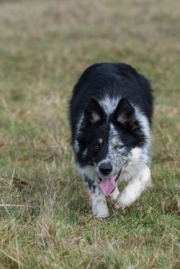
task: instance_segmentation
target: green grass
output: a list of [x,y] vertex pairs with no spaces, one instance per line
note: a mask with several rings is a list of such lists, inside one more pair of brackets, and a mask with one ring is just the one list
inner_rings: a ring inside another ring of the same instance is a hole
[[[0,268],[5,269],[74,268],[135,268],[139,269],[152,268],[180,269],[180,122],[180,77],[179,73],[180,67],[179,55],[180,51],[180,2],[175,0],[145,1],[137,0],[87,1],[79,0],[73,1],[69,0],[7,1],[0,1],[0,204]],[[80,178],[76,170],[69,143],[70,135],[68,120],[68,103],[74,83],[85,68],[92,63],[101,61],[117,61],[129,63],[151,79],[155,92],[155,105],[153,131],[154,140],[152,150],[152,174],[154,187],[146,192],[132,207],[123,212],[114,210],[114,205],[109,200],[110,218],[106,220],[97,220],[92,216],[88,198]]]

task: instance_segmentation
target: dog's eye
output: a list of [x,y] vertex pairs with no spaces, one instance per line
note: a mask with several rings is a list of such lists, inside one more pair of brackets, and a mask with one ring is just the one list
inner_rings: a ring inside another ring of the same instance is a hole
[[115,149],[119,150],[123,148],[125,146],[121,145],[117,145],[116,144]]
[[99,149],[99,145],[95,145],[93,148],[95,149],[93,150],[98,150]]

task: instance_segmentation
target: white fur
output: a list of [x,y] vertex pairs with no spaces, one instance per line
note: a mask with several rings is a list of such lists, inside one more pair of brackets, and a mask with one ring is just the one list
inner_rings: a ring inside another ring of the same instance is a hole
[[79,144],[80,143],[76,140],[75,139],[73,146],[74,152],[77,153],[78,153],[80,149]]
[[99,190],[98,196],[97,194],[92,194],[91,192],[91,196],[92,210],[93,214],[98,218],[105,218],[109,216],[106,200],[104,194]]
[[141,194],[147,187],[151,185],[151,179],[149,167],[146,164],[143,169],[139,172],[139,174],[130,181],[119,196],[116,203],[115,208],[118,209],[123,209],[129,206],[138,199]]
[[135,109],[135,115],[139,122],[144,133],[146,137],[146,146],[145,148],[147,153],[149,151],[151,144],[151,132],[149,123],[146,116],[140,111],[138,107],[133,105],[133,106]]
[[78,166],[78,169],[80,173],[83,177],[86,176],[89,178],[94,180],[95,182],[99,182],[99,180],[96,172],[94,166],[86,165],[87,166],[83,167]]
[[111,98],[107,95],[100,101],[100,105],[101,105],[108,116],[114,112],[118,104],[120,99],[115,98]]
[[[80,130],[84,117],[84,115],[82,115],[79,120],[77,125],[76,136],[76,138],[78,134]],[[73,146],[73,149],[75,153],[78,153],[80,149],[79,145],[79,141],[78,143],[77,139],[75,139]]]
[[132,178],[136,177],[137,173],[138,175],[139,171],[141,171],[144,166],[146,162],[146,156],[147,155],[143,156],[143,150],[140,148],[137,147],[132,150],[131,151],[131,157],[129,159],[128,164],[124,170],[122,170],[120,178],[120,182],[126,181],[127,182],[131,180]]

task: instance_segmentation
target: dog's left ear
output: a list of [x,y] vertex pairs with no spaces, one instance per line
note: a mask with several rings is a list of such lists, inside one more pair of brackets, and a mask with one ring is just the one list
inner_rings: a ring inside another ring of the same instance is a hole
[[127,126],[134,122],[135,120],[135,111],[134,109],[128,100],[129,99],[123,98],[119,101],[119,103],[114,113],[114,119],[119,123],[125,126]]

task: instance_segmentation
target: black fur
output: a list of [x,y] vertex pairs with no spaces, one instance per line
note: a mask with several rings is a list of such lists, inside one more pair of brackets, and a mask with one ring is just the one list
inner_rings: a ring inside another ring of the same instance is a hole
[[[151,127],[151,123],[153,108],[153,96],[151,87],[149,82],[145,77],[141,75],[133,68],[127,64],[119,63],[102,63],[98,64],[95,64],[86,69],[78,81],[74,88],[72,98],[70,102],[70,120],[72,135],[72,146],[77,140],[81,148],[75,152],[76,160],[81,166],[90,165],[101,161],[107,153],[108,149],[108,141],[110,133],[110,125],[112,122],[123,143],[126,147],[126,152],[127,154],[133,147],[142,146],[146,143],[146,137],[140,125],[138,120],[135,116],[134,106],[137,106],[140,111],[146,116]],[[120,99],[118,106],[109,118],[107,122],[107,116],[104,110],[99,104],[100,102],[107,94],[111,98],[115,98]],[[103,138],[103,144],[98,143],[99,137]],[[80,125],[80,120],[83,114],[84,115],[83,120]],[[83,154],[86,148],[89,153]]]

